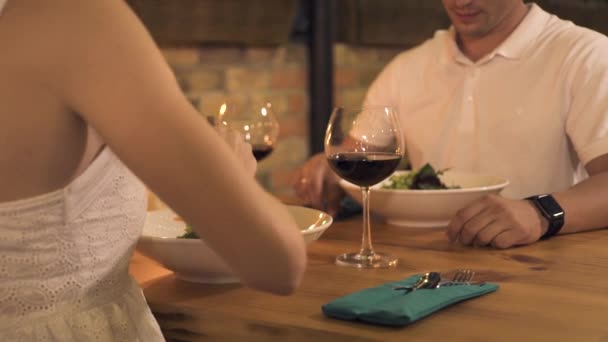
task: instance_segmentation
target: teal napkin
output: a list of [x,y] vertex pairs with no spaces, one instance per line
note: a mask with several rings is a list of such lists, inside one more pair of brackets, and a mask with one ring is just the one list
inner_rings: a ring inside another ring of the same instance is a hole
[[436,289],[421,289],[407,293],[403,290],[395,290],[396,287],[411,286],[419,279],[421,275],[415,275],[401,281],[386,283],[380,286],[359,291],[334,300],[322,306],[322,311],[329,317],[346,320],[357,320],[369,323],[392,326],[400,326],[407,325],[455,303],[496,291],[499,288],[497,284],[487,283],[480,285],[465,285],[447,286]]

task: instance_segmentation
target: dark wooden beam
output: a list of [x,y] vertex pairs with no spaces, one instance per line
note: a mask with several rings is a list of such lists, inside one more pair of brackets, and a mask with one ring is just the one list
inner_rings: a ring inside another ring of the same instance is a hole
[[298,0],[126,0],[132,9],[136,13],[159,44],[167,45],[184,43],[191,44],[205,43],[271,46],[287,43],[296,13]]
[[333,8],[334,4],[334,0],[311,0],[311,11],[310,15],[311,23],[311,34],[309,42],[309,57],[310,69],[309,73],[310,95],[310,150],[311,154],[323,151],[323,142],[326,128],[333,106],[334,69],[333,52],[334,23],[333,16],[334,12]]

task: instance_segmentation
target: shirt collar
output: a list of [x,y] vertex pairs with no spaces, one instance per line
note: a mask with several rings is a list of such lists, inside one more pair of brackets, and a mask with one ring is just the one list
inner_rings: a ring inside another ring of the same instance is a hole
[[[497,55],[510,59],[520,59],[535,42],[550,16],[550,14],[546,12],[536,4],[532,3],[528,12],[522,21],[506,40],[493,51],[478,61],[477,63],[483,63],[488,61]],[[462,64],[470,65],[474,64],[459,49],[456,42],[456,32],[452,25],[445,35],[445,49],[442,60],[445,62],[452,60]]]
[[499,47],[495,49],[494,53],[510,59],[518,59],[524,56],[528,49],[535,43],[538,36],[543,29],[550,15],[534,3],[531,3],[529,11],[522,21],[512,33]]

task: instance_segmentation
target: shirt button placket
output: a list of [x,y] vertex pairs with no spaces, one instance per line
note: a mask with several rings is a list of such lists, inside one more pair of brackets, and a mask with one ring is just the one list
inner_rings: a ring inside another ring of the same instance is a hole
[[472,153],[474,148],[473,144],[475,125],[475,95],[476,80],[479,72],[477,67],[473,66],[469,66],[467,69],[464,85],[465,86],[461,117],[460,130],[460,135],[461,139],[460,144],[460,151],[459,155],[465,167],[469,168],[472,167],[473,159]]
[[473,104],[475,99],[474,94],[475,85],[478,73],[478,69],[474,66],[470,66],[467,70],[464,85],[465,89],[464,90],[463,120],[469,118],[472,114],[473,108]]

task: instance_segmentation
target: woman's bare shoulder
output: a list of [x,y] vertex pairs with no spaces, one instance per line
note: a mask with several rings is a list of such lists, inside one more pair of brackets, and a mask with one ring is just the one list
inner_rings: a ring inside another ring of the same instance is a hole
[[[7,20],[10,22],[19,22],[34,29],[39,28],[49,29],[48,33],[52,33],[70,27],[74,33],[79,33],[81,28],[89,29],[100,23],[115,22],[122,17],[132,15],[128,5],[125,1],[121,0],[86,1],[74,0],[55,0],[51,1],[29,0],[8,0],[3,13],[3,22],[5,16],[16,20]],[[71,26],[75,24],[82,25],[78,27]]]
[[[6,7],[0,18],[0,44],[5,57],[5,51],[17,59],[10,59],[10,63],[30,63],[34,60],[40,72],[55,70],[61,72],[68,66],[72,71],[84,64],[74,63],[75,60],[80,60],[88,55],[103,53],[107,54],[121,48],[120,44],[129,45],[143,41],[152,46],[147,40],[151,40],[145,28],[123,0],[54,0],[50,1],[30,0],[8,0]],[[55,73],[54,79],[59,79]]]

